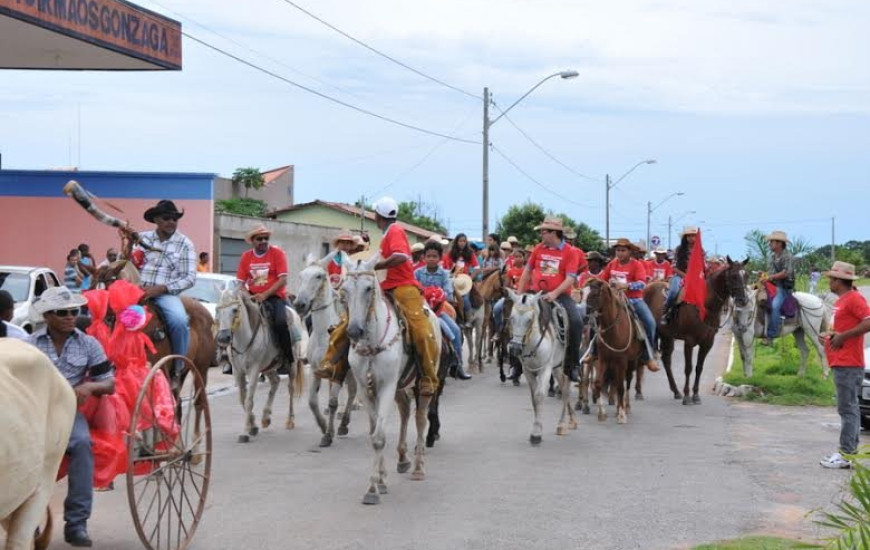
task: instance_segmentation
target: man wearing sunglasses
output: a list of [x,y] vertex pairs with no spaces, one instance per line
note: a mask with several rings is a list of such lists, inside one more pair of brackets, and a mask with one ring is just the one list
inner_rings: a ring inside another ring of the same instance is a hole
[[[47,326],[28,337],[28,341],[46,355],[73,387],[79,406],[89,397],[114,393],[114,368],[97,340],[75,328],[76,318],[86,299],[64,287],[53,287],[44,291],[34,303],[34,309],[44,317]],[[92,543],[87,531],[87,522],[92,510],[94,463],[88,422],[81,413],[77,411],[67,450],[69,459],[68,478],[68,494],[64,503],[65,541],[74,547],[91,547]]]
[[239,264],[236,277],[246,285],[256,303],[265,304],[269,315],[273,335],[286,360],[278,369],[278,374],[289,374],[289,367],[294,361],[292,340],[287,319],[286,286],[288,275],[288,267],[285,252],[278,247],[270,245],[271,232],[262,222],[247,233],[245,240],[254,247],[242,254]]

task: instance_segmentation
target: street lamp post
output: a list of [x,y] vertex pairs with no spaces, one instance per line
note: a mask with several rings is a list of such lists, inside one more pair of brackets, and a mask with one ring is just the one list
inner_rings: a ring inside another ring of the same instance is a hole
[[610,210],[610,190],[612,189],[636,169],[643,164],[655,164],[657,161],[653,159],[650,159],[641,161],[636,164],[619,178],[615,182],[611,183],[611,179],[608,173],[605,177],[605,185],[606,189],[605,202],[606,206],[605,211],[606,216],[605,225],[605,248],[610,247],[610,234],[609,232],[610,218],[609,214]]
[[491,96],[488,87],[484,87],[483,99],[484,103],[483,108],[483,138],[482,143],[483,147],[482,194],[482,233],[481,238],[484,239],[489,232],[489,150],[490,143],[489,138],[489,131],[491,126],[504,116],[519,103],[533,92],[545,82],[553,78],[558,77],[565,79],[569,79],[577,77],[579,73],[573,70],[567,70],[554,73],[544,78],[513,103],[498,116],[494,119],[490,121],[489,114],[489,107],[491,100]]
[[651,201],[648,201],[647,206],[647,221],[646,242],[647,248],[651,250],[650,237],[651,214],[665,203],[672,198],[678,196],[682,196],[686,193],[682,192],[676,192],[671,194],[661,201],[653,208]]
[[696,213],[696,211],[689,211],[682,214],[675,219],[674,219],[669,214],[668,223],[668,249],[672,249],[671,241],[673,230],[672,231],[673,224],[678,222],[684,218],[688,215],[692,215]]

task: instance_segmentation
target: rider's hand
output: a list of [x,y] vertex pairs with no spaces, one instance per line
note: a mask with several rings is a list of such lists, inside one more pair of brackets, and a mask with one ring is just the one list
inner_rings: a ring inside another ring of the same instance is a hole
[[167,286],[163,285],[158,285],[154,286],[141,287],[144,292],[141,302],[164,294],[168,292]]
[[90,387],[87,383],[79,385],[73,388],[75,393],[78,405],[83,404],[92,394]]
[[259,293],[252,296],[252,300],[256,303],[261,303],[265,301],[265,300],[269,297],[264,294],[266,293]]
[[556,291],[553,291],[546,293],[543,297],[544,300],[548,302],[552,302],[556,300],[559,295]]

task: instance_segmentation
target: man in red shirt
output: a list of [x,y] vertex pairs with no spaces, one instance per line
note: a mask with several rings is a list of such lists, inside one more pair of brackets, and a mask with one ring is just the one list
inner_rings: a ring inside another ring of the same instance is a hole
[[654,252],[655,258],[648,261],[648,276],[651,282],[662,281],[668,281],[673,274],[673,268],[671,264],[667,259],[667,250],[658,247]]
[[288,368],[294,360],[292,341],[287,320],[286,285],[288,274],[286,255],[279,247],[269,245],[271,232],[264,224],[258,224],[245,237],[246,242],[253,245],[253,249],[244,252],[239,263],[236,277],[245,284],[254,302],[265,304],[270,320],[273,336],[285,357],[285,363],[279,366],[278,372],[282,374],[290,373]]
[[[374,266],[374,270],[386,270],[386,277],[381,283],[382,291],[391,292],[396,306],[401,312],[408,326],[422,373],[420,389],[421,396],[433,396],[438,387],[437,364],[440,351],[437,347],[437,341],[424,306],[422,288],[415,277],[411,260],[411,250],[404,228],[397,222],[398,206],[393,198],[385,197],[373,204],[377,226],[384,232],[380,246],[380,261]],[[314,373],[317,377],[341,381],[346,373],[347,364],[345,351],[343,358],[338,351],[347,349],[347,317],[332,332],[328,349],[323,362]]]
[[617,240],[613,248],[615,258],[604,268],[599,279],[609,282],[612,287],[625,291],[625,295],[633,309],[645,327],[646,339],[642,358],[650,372],[657,372],[659,368],[654,358],[652,349],[655,341],[656,322],[649,308],[643,299],[643,290],[646,285],[647,276],[644,262],[632,257],[633,252],[637,252],[637,246],[627,239],[622,238]]
[[852,284],[857,278],[854,265],[844,262],[836,261],[830,271],[823,273],[828,277],[831,292],[838,296],[833,312],[832,331],[819,336],[821,343],[825,345],[827,361],[833,371],[838,403],[838,412],[841,418],[841,428],[839,446],[839,451],[821,460],[820,464],[824,467],[833,469],[850,468],[852,464],[843,456],[856,454],[858,448],[861,419],[858,397],[862,389],[864,374],[863,335],[870,330],[870,307],[864,297]]
[[535,230],[539,231],[542,242],[533,249],[517,286],[520,293],[530,289],[536,292],[544,292],[543,299],[549,302],[557,301],[565,310],[569,318],[569,332],[565,357],[564,370],[573,382],[578,380],[579,350],[582,338],[583,320],[570,295],[572,287],[577,279],[579,257],[578,250],[567,243],[563,237],[566,229],[561,218],[548,216]]

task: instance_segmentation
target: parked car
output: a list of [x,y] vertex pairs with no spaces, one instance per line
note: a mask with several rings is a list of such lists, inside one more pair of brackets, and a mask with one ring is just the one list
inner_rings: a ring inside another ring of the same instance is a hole
[[864,350],[865,368],[861,394],[859,396],[859,403],[861,418],[861,425],[864,430],[870,430],[870,347],[865,347]]
[[220,299],[221,292],[230,286],[230,284],[237,280],[235,277],[227,275],[214,273],[197,273],[196,282],[192,287],[186,290],[182,291],[181,295],[189,297],[199,301],[205,306],[214,318],[216,314],[216,307]]
[[11,322],[30,333],[44,326],[44,318],[33,309],[32,304],[35,298],[40,296],[46,289],[62,285],[53,270],[44,267],[0,266],[0,289],[10,292],[15,303],[14,315]]

